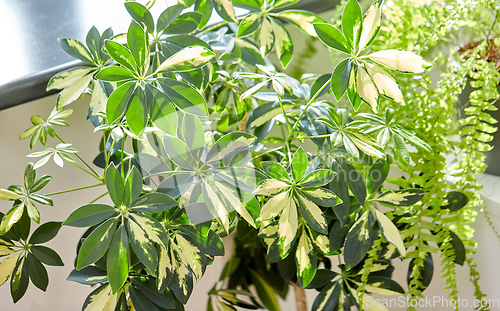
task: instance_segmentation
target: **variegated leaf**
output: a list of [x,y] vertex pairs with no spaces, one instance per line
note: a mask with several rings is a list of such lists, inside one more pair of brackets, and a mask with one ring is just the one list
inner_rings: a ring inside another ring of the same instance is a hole
[[386,216],[382,213],[376,209],[373,209],[377,220],[380,226],[381,233],[385,240],[394,245],[395,245],[398,251],[403,259],[406,255],[406,251],[403,240],[402,241],[401,235],[399,231],[392,221]]
[[424,190],[418,189],[403,189],[401,190],[395,190],[387,191],[381,194],[376,200],[380,203],[387,205],[394,206],[410,206],[418,202],[425,194]]
[[87,298],[83,306],[82,311],[98,311],[109,310],[109,308],[105,309],[111,296],[113,296],[111,290],[111,286],[108,284],[104,284],[92,292]]
[[433,66],[434,64],[428,62],[420,56],[414,53],[409,51],[404,51],[392,49],[389,50],[377,51],[366,56],[371,60],[395,70],[403,72],[416,73],[421,73]]
[[77,67],[60,72],[53,76],[48,82],[46,90],[48,91],[58,89],[62,89],[70,86],[94,70],[96,68],[82,67]]
[[366,47],[372,42],[379,30],[381,25],[381,14],[382,0],[380,0],[373,3],[365,14],[363,18],[363,25],[359,43],[359,51],[363,50]]
[[307,235],[304,230],[299,240],[296,253],[297,277],[299,280],[301,287],[305,287],[311,282],[314,277],[316,273],[317,267],[317,260],[313,248],[312,243]]
[[258,185],[256,189],[253,192],[253,194],[262,195],[267,195],[269,196],[277,194],[281,192],[285,191],[290,188],[291,185],[282,181],[277,180],[273,179],[266,179]]
[[216,55],[211,51],[205,47],[201,46],[190,46],[181,50],[164,61],[157,69],[155,73],[166,71],[172,71],[177,72],[188,71],[202,67],[206,64]]
[[292,198],[290,196],[290,191],[285,191],[275,196],[266,202],[262,208],[259,220],[265,220],[273,218],[277,216],[285,207],[289,202]]
[[357,71],[356,78],[356,93],[360,96],[362,100],[369,104],[373,111],[377,112],[378,108],[379,98],[378,91],[375,85],[370,77],[364,68],[360,66]]
[[16,265],[18,259],[21,254],[22,253],[18,253],[13,255],[6,258],[1,262],[0,263],[0,286],[4,284],[7,281],[11,275]]
[[395,79],[386,71],[377,65],[366,63],[365,67],[368,73],[372,79],[375,85],[378,90],[380,95],[383,95],[393,100],[398,103],[404,103],[403,95]]
[[217,187],[229,202],[232,206],[245,221],[247,221],[252,227],[257,228],[257,227],[253,218],[248,211],[245,206],[241,201],[233,192],[239,193],[240,192],[235,189],[232,191],[222,184],[222,183],[217,182],[215,183]]
[[21,202],[20,204],[13,206],[4,216],[0,224],[0,235],[2,235],[10,230],[13,225],[18,222],[21,217],[22,217],[24,210],[24,206]]
[[299,207],[304,218],[309,226],[313,229],[321,233],[326,234],[328,233],[328,227],[326,219],[321,209],[313,202],[307,198],[303,196],[299,195],[298,200]]
[[316,37],[317,35],[314,28],[313,23],[326,23],[326,20],[310,12],[302,10],[287,10],[272,15],[286,19],[299,27],[303,31],[310,36]]
[[279,236],[279,245],[281,254],[285,253],[290,247],[296,235],[298,227],[298,219],[297,208],[294,200],[290,198],[287,203],[279,220],[278,232]]

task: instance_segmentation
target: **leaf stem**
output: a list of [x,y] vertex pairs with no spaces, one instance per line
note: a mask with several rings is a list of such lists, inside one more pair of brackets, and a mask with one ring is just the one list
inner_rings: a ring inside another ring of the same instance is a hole
[[101,195],[95,199],[88,203],[91,204],[95,202],[103,197],[109,193],[107,192],[105,192],[105,193]]
[[50,196],[67,193],[77,191],[91,188],[106,185],[103,183],[98,183],[100,184],[95,184],[93,185],[76,188],[65,190],[57,192],[46,194],[44,195],[46,196]]
[[[93,172],[91,173],[87,170],[86,170],[75,164],[75,165],[91,175],[92,175],[97,178],[97,179],[102,180],[102,178],[87,162],[77,153],[75,153],[75,156],[86,166]],[[64,144],[66,144],[66,142],[56,133],[54,133],[57,138]]]
[[280,126],[282,133],[284,141],[285,139],[286,145],[285,143],[287,150],[288,157],[289,159],[289,163],[293,162],[292,161],[291,149],[290,148],[289,142],[286,136],[285,131],[283,127],[283,123],[280,122]]
[[[314,95],[314,96],[310,98],[303,111],[302,111],[294,124],[293,128],[291,129],[291,133],[293,133],[296,129],[300,121],[309,107],[316,99],[319,95],[326,87],[331,81],[331,77]],[[292,135],[290,140],[294,139]]]
[[94,174],[84,168],[80,166],[74,162],[69,162],[78,168],[92,176],[98,180],[101,181],[104,179],[101,176],[97,175]]
[[[292,135],[293,133],[293,131],[287,116],[286,113],[286,112],[282,103],[282,100],[280,95],[278,95],[278,100],[283,114],[285,118],[285,121],[287,125],[287,127],[289,131],[289,135]],[[284,139],[286,138],[284,137],[283,137]]]

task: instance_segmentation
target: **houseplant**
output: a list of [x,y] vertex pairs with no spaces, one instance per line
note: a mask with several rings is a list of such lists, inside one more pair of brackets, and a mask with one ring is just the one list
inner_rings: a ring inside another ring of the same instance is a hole
[[[208,265],[225,251],[220,237],[233,232],[237,249],[211,292],[208,309],[234,310],[234,306],[279,310],[275,294],[285,297],[290,285],[294,288],[298,309],[304,310],[303,288],[319,289],[313,310],[332,310],[362,305],[369,293],[405,293],[402,287],[393,280],[391,260],[397,257],[411,259],[410,293],[418,296],[429,282],[427,252],[439,250],[426,242],[435,242],[450,267],[466,258],[461,239],[444,220],[463,216],[468,199],[463,189],[445,188],[435,192],[436,185],[443,186],[443,168],[437,166],[430,173],[416,178],[431,158],[441,159],[447,150],[418,138],[429,134],[426,128],[414,127],[419,135],[414,136],[399,120],[417,122],[408,112],[413,99],[386,70],[396,69],[407,73],[402,80],[409,84],[415,78],[407,72],[423,74],[431,64],[412,52],[377,47],[377,35],[380,31],[382,2],[374,2],[364,15],[356,0],[346,3],[341,20],[342,32],[315,15],[301,11],[278,11],[295,1],[264,2],[256,1],[187,1],[169,8],[155,21],[145,6],[131,1],[125,4],[133,19],[127,33],[114,36],[110,29],[101,34],[94,28],[89,31],[86,45],[72,39],[60,39],[61,47],[85,65],[58,74],[49,81],[48,89],[62,89],[55,108],[48,118],[32,117],[33,126],[20,137],[31,138],[31,147],[45,144],[53,137],[62,141],[55,147],[29,154],[38,161],[25,169],[25,185],[1,189],[1,198],[14,201],[14,206],[3,217],[0,227],[2,238],[1,282],[11,277],[11,292],[15,302],[23,296],[30,281],[44,291],[49,280],[43,264],[54,265],[62,264],[54,251],[39,245],[55,237],[61,225],[88,228],[80,244],[75,268],[68,279],[96,287],[84,303],[83,310],[182,310],[192,291],[193,279],[200,279]],[[28,237],[31,220],[41,221],[35,204],[55,204],[50,197],[38,194],[50,180],[50,175],[36,179],[35,170],[52,159],[60,166],[66,160],[97,179],[95,186],[105,186],[114,206],[90,202],[77,208],[64,222],[43,223]],[[281,21],[293,22],[308,35],[317,36],[328,47],[346,55],[331,74],[322,75],[307,85],[307,77],[298,81],[277,70],[266,57],[273,50],[284,69],[292,62],[293,45]],[[71,112],[66,106],[85,93],[92,94],[88,117],[102,136],[101,152],[90,164],[56,134],[54,125],[66,125],[64,118]],[[396,165],[406,172],[414,172],[407,181],[393,180],[400,190],[387,190],[383,184],[391,168]],[[422,215],[436,217],[443,222],[433,223],[432,234],[423,231]],[[204,29],[213,7],[225,22]],[[330,90],[338,101],[349,101],[343,108],[322,98]],[[243,17],[235,17],[233,5],[251,10]],[[337,256],[342,264],[332,268],[331,256]],[[313,141],[316,151],[301,144],[307,140]],[[273,126],[282,136],[271,136]],[[195,12],[182,12],[194,4]]]

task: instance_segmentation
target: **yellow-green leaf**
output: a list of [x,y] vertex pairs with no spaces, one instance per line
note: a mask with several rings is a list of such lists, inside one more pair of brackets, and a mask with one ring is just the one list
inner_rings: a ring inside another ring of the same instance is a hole
[[404,103],[403,95],[395,79],[386,71],[377,65],[371,64],[366,63],[366,69],[373,81],[378,90],[380,95],[383,95],[393,100],[398,103]]
[[290,188],[290,185],[284,182],[273,179],[267,179],[260,183],[254,191],[253,194],[266,195],[274,195]]
[[174,71],[178,72],[185,71],[189,71],[203,66],[211,60],[215,55],[214,53],[205,47],[196,45],[187,47],[181,50],[167,59],[157,68],[156,73],[164,71]]
[[259,36],[260,46],[260,50],[262,57],[266,57],[272,49],[274,45],[275,40],[275,36],[270,22],[268,18],[264,18],[260,28]]
[[404,51],[392,49],[387,50],[378,51],[366,56],[371,60],[395,70],[403,72],[416,73],[421,73],[433,66],[433,64],[427,61],[420,56],[412,52],[408,51]]
[[3,200],[16,200],[22,197],[22,196],[12,191],[5,189],[0,189],[0,199]]
[[363,18],[363,25],[359,43],[359,51],[363,50],[366,47],[372,42],[381,25],[381,9],[382,1],[375,1],[365,14]]
[[376,217],[379,223],[382,235],[388,242],[396,246],[400,255],[404,258],[406,254],[406,250],[404,246],[404,243],[402,239],[399,231],[392,221],[386,216],[382,213],[376,209],[373,209]]
[[254,220],[242,202],[235,196],[232,191],[223,185],[223,184],[216,182],[216,184],[218,188],[229,202],[239,215],[243,217],[249,224],[255,228],[257,228],[257,227]]
[[14,224],[17,223],[23,214],[24,210],[24,205],[21,203],[11,208],[3,218],[0,224],[0,235],[1,235],[9,231]]
[[296,256],[297,270],[297,276],[301,279],[302,283],[302,287],[305,287],[311,282],[315,275],[317,266],[315,262],[316,258],[313,252],[313,248],[310,240],[304,231],[300,239],[297,248]]
[[285,191],[275,196],[266,202],[262,208],[261,213],[259,219],[261,220],[265,220],[270,219],[278,215],[285,207],[291,200],[289,191]]
[[96,68],[82,67],[77,67],[64,71],[60,72],[53,76],[48,82],[46,90],[48,91],[56,89],[62,89],[68,87],[72,85],[79,80],[95,69]]
[[19,253],[8,257],[1,262],[0,263],[0,286],[2,285],[8,280],[12,273],[16,265],[16,263],[21,253]]
[[57,98],[57,105],[58,109],[70,104],[79,98],[88,86],[93,77],[92,73],[89,73],[62,90],[59,94]]
[[199,281],[203,274],[202,266],[200,260],[199,249],[194,245],[182,236],[181,234],[176,235],[176,240],[177,244],[172,244],[173,248],[177,252],[183,263],[189,265],[195,276]]
[[356,93],[360,96],[362,100],[369,104],[373,111],[377,113],[379,98],[378,91],[375,85],[368,74],[364,68],[358,67],[356,78]]
[[83,311],[101,311],[105,310],[107,311],[110,309],[105,309],[111,296],[113,296],[109,284],[105,284],[107,285],[103,285],[90,294],[91,295],[87,298],[88,304],[84,305]]
[[296,205],[294,199],[288,200],[283,212],[279,221],[279,230],[278,228],[280,249],[283,251],[289,248],[296,235],[298,226],[298,218]]

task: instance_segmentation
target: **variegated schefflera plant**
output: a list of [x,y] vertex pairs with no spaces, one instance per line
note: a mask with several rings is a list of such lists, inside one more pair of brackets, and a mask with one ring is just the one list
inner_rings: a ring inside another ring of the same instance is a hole
[[[126,33],[114,35],[110,28],[101,35],[95,27],[87,33],[86,44],[68,38],[59,40],[63,49],[83,63],[52,77],[47,90],[60,89],[56,106],[46,120],[39,116],[31,117],[32,126],[19,138],[30,138],[31,149],[39,141],[44,147],[51,137],[59,140],[57,145],[27,156],[42,158],[26,168],[23,185],[0,189],[0,198],[15,203],[0,222],[0,284],[10,280],[12,297],[16,303],[25,293],[30,281],[43,291],[47,288],[48,276],[44,265],[63,265],[56,252],[40,245],[54,238],[62,226],[87,228],[78,244],[75,265],[67,280],[94,286],[81,310],[183,310],[195,286],[216,257],[226,254],[222,238],[231,235],[235,244],[232,255],[209,294],[207,310],[236,310],[236,308],[280,310],[277,295],[285,299],[291,284],[299,296],[305,288],[319,291],[312,310],[344,310],[361,307],[368,294],[404,294],[404,289],[392,279],[392,260],[411,259],[412,236],[400,233],[410,230],[410,224],[400,222],[393,212],[416,204],[426,193],[418,188],[385,189],[385,181],[393,165],[408,166],[413,148],[432,154],[430,147],[401,124],[390,105],[379,113],[380,99],[385,96],[396,105],[404,105],[404,97],[389,70],[420,73],[432,65],[413,52],[390,50],[365,52],[379,31],[384,2],[376,1],[363,16],[357,0],[350,0],[343,11],[342,32],[311,12],[284,8],[298,1],[222,0],[190,0],[169,7],[155,19],[147,6],[131,1],[124,4],[133,19]],[[283,69],[293,61],[293,44],[283,22],[291,22],[308,35],[318,37],[325,45],[348,55],[331,74],[307,75],[296,79],[280,71],[267,56],[275,52]],[[99,152],[91,164],[57,134],[54,125],[68,126],[64,119],[73,112],[66,107],[84,94],[91,95],[88,118],[102,136]],[[52,195],[104,186],[103,195],[75,209],[65,221],[42,223],[29,238],[31,219],[40,224],[40,214],[34,203],[53,205]],[[51,157],[62,168],[65,160],[96,179],[97,184],[42,195],[38,194],[52,178],[47,174],[36,180],[34,171],[48,164]],[[460,192],[449,193],[450,210],[461,208],[466,202]],[[458,260],[463,260],[460,238],[451,236],[450,247]],[[353,109],[330,102],[326,95],[332,93],[338,102],[346,92]],[[223,21],[206,27],[214,8]],[[247,13],[236,17],[234,7],[245,8]],[[110,204],[96,202],[107,194]],[[430,278],[421,281],[428,286]]]

